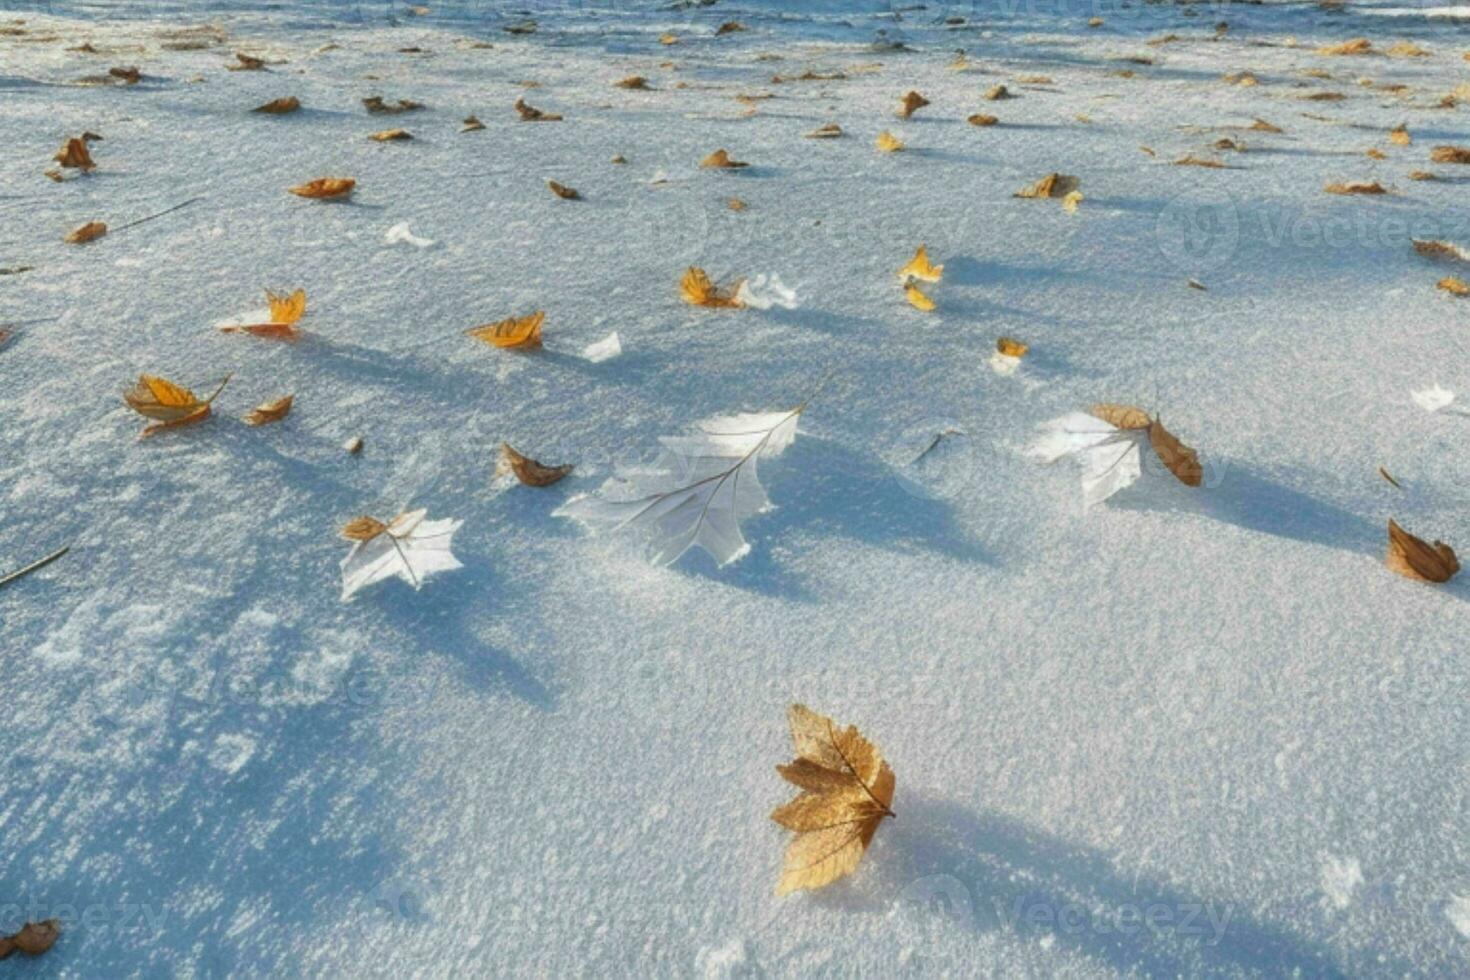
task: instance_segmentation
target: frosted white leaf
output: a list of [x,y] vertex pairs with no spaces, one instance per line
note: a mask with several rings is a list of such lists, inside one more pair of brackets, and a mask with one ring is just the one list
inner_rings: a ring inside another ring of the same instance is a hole
[[1138,480],[1142,471],[1140,446],[1146,435],[1146,430],[1122,430],[1088,413],[1074,412],[1046,423],[1043,435],[1028,453],[1052,463],[1066,456],[1079,456],[1083,464],[1082,484],[1085,509],[1090,509]]
[[796,291],[784,285],[779,276],[774,274],[768,276],[761,274],[751,279],[743,280],[735,293],[735,300],[747,307],[764,310],[777,306],[786,309],[795,309],[799,305]]
[[435,241],[417,236],[412,233],[407,222],[403,222],[392,226],[385,235],[385,241],[390,244],[402,242],[420,248],[427,248],[434,245]]
[[665,451],[651,467],[623,469],[594,494],[574,497],[553,513],[576,520],[595,532],[637,527],[649,534],[649,559],[658,564],[670,564],[691,547],[703,547],[721,566],[737,560],[750,550],[740,529],[740,521],[771,506],[757,473],[758,459],[779,454],[795,439],[801,410],[719,416],[701,422],[695,435],[660,439]]
[[1455,394],[1450,390],[1446,389],[1435,383],[1432,387],[1411,392],[1411,397],[1420,407],[1429,412],[1436,412],[1449,406],[1455,399]]
[[606,337],[584,348],[581,355],[587,360],[594,363],[599,363],[619,356],[622,352],[619,335],[616,331]]
[[426,510],[421,509],[400,515],[381,533],[369,540],[356,542],[341,564],[343,578],[342,601],[348,601],[358,590],[385,579],[399,577],[417,589],[433,574],[463,567],[451,552],[451,538],[462,522],[455,520],[425,520]]

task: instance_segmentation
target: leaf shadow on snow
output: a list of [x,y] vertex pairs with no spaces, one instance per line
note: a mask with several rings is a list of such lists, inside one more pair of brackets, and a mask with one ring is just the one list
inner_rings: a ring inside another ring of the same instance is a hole
[[[1195,895],[1172,885],[1119,869],[1105,852],[1071,843],[1001,815],[979,811],[951,801],[922,799],[895,806],[899,816],[882,829],[868,862],[873,879],[864,888],[861,877],[813,898],[816,903],[901,916],[900,927],[911,930],[916,945],[926,936],[958,928],[981,935],[1002,932],[1047,943],[1087,957],[1121,973],[1152,976],[1212,974],[1346,976],[1328,949],[1313,941],[1256,918],[1235,903]],[[1143,915],[1153,915],[1151,928]]]

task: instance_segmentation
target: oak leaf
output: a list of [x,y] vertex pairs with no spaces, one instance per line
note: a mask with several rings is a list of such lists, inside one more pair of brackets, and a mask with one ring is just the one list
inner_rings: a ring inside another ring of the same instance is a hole
[[1447,582],[1459,571],[1460,565],[1453,549],[1448,545],[1436,540],[1430,544],[1403,529],[1391,518],[1388,525],[1388,543],[1385,563],[1390,570],[1416,580],[1437,583]]
[[298,98],[294,96],[285,96],[256,107],[251,111],[255,113],[281,115],[295,112],[301,108],[301,104]]
[[513,317],[494,323],[467,330],[468,335],[499,348],[537,348],[541,346],[541,333],[545,315],[544,311],[536,311],[528,316],[519,318]]
[[326,177],[316,179],[304,184],[289,188],[289,192],[297,196],[310,199],[325,200],[344,199],[353,193],[356,183],[355,178],[343,178]]
[[65,243],[74,244],[84,244],[95,240],[107,234],[108,228],[105,222],[97,221],[91,221],[69,232],[63,239]]
[[143,373],[134,387],[124,393],[124,400],[130,408],[155,422],[142,430],[141,437],[146,438],[164,430],[199,423],[210,416],[212,403],[228,383],[231,377],[227,375],[209,398],[201,400],[190,390],[161,377]]
[[502,442],[501,457],[496,469],[497,475],[504,472],[512,472],[522,485],[537,487],[545,487],[557,483],[570,473],[574,468],[572,464],[548,466],[519,452],[508,443]]
[[19,952],[28,957],[36,957],[50,950],[61,933],[60,923],[55,918],[38,922],[26,922],[19,931],[11,935],[0,937],[0,960],[4,960],[14,952]]
[[796,754],[791,763],[776,767],[781,776],[802,791],[796,798],[772,811],[771,820],[798,835],[788,844],[776,893],[782,895],[801,889],[815,890],[854,872],[884,818],[895,816],[891,808],[897,779],[877,748],[852,726],[841,730],[832,720],[800,704],[793,704],[787,714]]
[[907,281],[913,279],[932,283],[939,282],[942,278],[944,268],[942,264],[936,266],[930,262],[925,245],[921,244],[917,249],[913,258],[897,272],[900,280]]
[[743,305],[737,297],[741,280],[722,290],[716,287],[702,268],[690,266],[680,281],[680,291],[685,302],[692,305],[710,308],[738,308]]
[[294,397],[289,395],[260,405],[244,416],[244,421],[251,426],[259,426],[282,421],[289,413],[293,404]]

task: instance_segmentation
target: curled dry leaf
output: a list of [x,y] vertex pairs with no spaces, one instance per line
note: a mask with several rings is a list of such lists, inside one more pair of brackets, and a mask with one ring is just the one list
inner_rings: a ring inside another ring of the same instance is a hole
[[373,115],[396,114],[423,109],[423,104],[412,100],[401,99],[394,103],[387,103],[381,96],[372,96],[362,99],[362,103],[368,113]]
[[1077,177],[1054,172],[1047,175],[1032,185],[1017,192],[1012,196],[1020,198],[1064,198],[1069,194],[1080,189],[1080,181]]
[[1069,193],[1063,198],[1062,205],[1063,210],[1068,213],[1076,213],[1080,204],[1084,200],[1084,196],[1079,190],[1074,190]]
[[0,937],[0,960],[4,960],[14,952],[19,952],[28,957],[36,957],[50,950],[60,935],[61,929],[58,920],[51,919],[38,922],[26,922],[19,931],[11,935]]
[[549,466],[522,454],[504,441],[501,448],[501,458],[497,468],[497,474],[508,471],[513,473],[522,484],[535,487],[545,487],[557,483],[570,473],[574,468],[572,464]]
[[1430,544],[1403,529],[1391,518],[1388,525],[1388,543],[1385,563],[1390,570],[1416,580],[1437,583],[1449,581],[1461,568],[1453,548],[1437,540]]
[[935,309],[936,305],[933,300],[921,290],[913,282],[905,284],[905,296],[910,305],[923,312],[929,312]]
[[1389,193],[1378,181],[1366,182],[1358,182],[1340,182],[1327,184],[1324,188],[1325,192],[1336,195],[1383,195]]
[[379,142],[408,141],[413,139],[413,135],[406,130],[399,128],[395,128],[376,132],[369,135],[369,139]]
[[644,76],[638,75],[630,75],[614,83],[615,87],[632,90],[646,90],[650,88],[648,81]]
[[138,68],[131,66],[124,66],[120,67],[113,67],[108,70],[108,76],[126,85],[135,85],[139,83],[142,77]]
[[544,311],[536,311],[528,316],[519,318],[514,317],[466,331],[468,335],[498,348],[537,348],[541,346],[541,333],[545,315]]
[[76,169],[88,172],[97,167],[91,156],[85,137],[75,137],[69,139],[65,145],[55,154],[53,159],[63,168]]
[[885,129],[877,135],[875,140],[875,144],[878,150],[885,152],[897,152],[905,149],[905,143]]
[[299,289],[288,295],[280,295],[268,290],[266,294],[269,313],[269,320],[259,323],[227,323],[218,327],[222,333],[247,333],[261,338],[294,341],[301,335],[295,326],[303,317],[307,303],[307,298],[304,290]]
[[370,541],[388,529],[386,524],[370,516],[360,516],[345,523],[339,531],[340,536],[346,540],[359,542]]
[[719,148],[702,160],[700,164],[701,168],[726,169],[738,169],[750,166],[747,162],[732,159],[724,148]]
[[562,121],[563,115],[544,112],[526,103],[523,98],[518,98],[514,104],[515,109],[519,115],[521,121]]
[[1417,253],[1428,258],[1439,260],[1458,261],[1470,263],[1470,250],[1446,241],[1432,240],[1415,240],[1411,241]]
[[805,134],[805,138],[814,139],[826,139],[839,138],[843,136],[843,132],[840,126],[834,122],[829,122]]
[[776,767],[780,775],[802,791],[796,798],[772,811],[771,820],[798,835],[788,845],[776,891],[779,896],[798,890],[820,888],[854,872],[884,817],[895,816],[891,808],[897,779],[878,749],[852,726],[840,730],[832,720],[800,704],[793,704],[787,713],[796,754],[791,763]]
[[721,289],[716,287],[702,268],[690,266],[680,281],[680,291],[685,302],[692,305],[710,308],[739,308],[743,305],[736,295],[743,280],[738,280],[727,288]]
[[484,125],[474,114],[466,117],[463,121],[459,131],[462,133],[486,129]]
[[721,24],[715,32],[716,36],[728,35],[732,33],[745,31],[747,29],[740,22],[732,20]]
[[919,280],[932,283],[939,282],[942,278],[944,265],[933,265],[928,256],[926,246],[921,244],[917,249],[913,258],[897,272],[900,281]]
[[1407,146],[1412,144],[1412,138],[1405,124],[1401,124],[1389,132],[1389,141],[1395,145]]
[[327,200],[342,199],[351,195],[355,188],[356,182],[354,178],[344,178],[324,177],[290,188],[289,192],[294,195],[310,199]]
[[999,121],[998,117],[994,115],[982,113],[976,113],[967,117],[967,122],[971,125],[981,127],[986,127],[996,125]]
[[578,200],[582,197],[577,190],[562,184],[554,180],[547,179],[547,186],[557,197],[568,200]]
[[911,90],[902,97],[897,113],[899,118],[908,119],[919,109],[932,104],[917,91]]
[[985,100],[994,101],[1007,99],[1015,97],[1009,91],[1006,85],[1002,84],[997,84],[988,90],[984,95]]
[[1439,289],[1460,297],[1470,296],[1470,285],[1460,278],[1451,276],[1442,279],[1436,284]]
[[259,426],[282,421],[289,413],[293,404],[294,396],[288,395],[260,405],[244,416],[244,421],[251,426]]
[[108,228],[105,222],[97,221],[91,221],[77,228],[65,236],[64,242],[71,244],[86,244],[106,235]]
[[212,403],[231,379],[228,374],[208,399],[201,400],[190,390],[161,377],[142,374],[134,387],[124,393],[124,400],[130,408],[155,422],[142,430],[141,437],[146,438],[166,429],[195,424],[209,417]]
[[1285,131],[1278,126],[1257,117],[1249,128],[1253,131],[1263,132],[1276,134],[1280,134]]
[[1464,164],[1470,164],[1470,148],[1446,145],[1434,147],[1431,152],[1430,157],[1431,161],[1437,163]]
[[1160,460],[1180,481],[1192,487],[1201,486],[1203,471],[1196,451],[1185,445],[1165,429],[1160,422],[1138,407],[1105,403],[1090,407],[1089,414],[1122,430],[1132,431],[1145,430],[1151,446]]
[[294,112],[301,108],[301,102],[294,96],[287,96],[276,99],[254,108],[251,112],[263,114],[282,115]]
[[1227,165],[1221,161],[1210,158],[1204,158],[1192,155],[1187,155],[1173,161],[1174,165],[1183,166],[1194,166],[1203,168],[1218,169],[1226,169]]
[[1317,54],[1325,56],[1353,56],[1366,55],[1372,53],[1372,45],[1370,40],[1366,38],[1356,38],[1336,44],[1320,47],[1316,50]]
[[1010,357],[1020,358],[1025,356],[1029,350],[1029,345],[1009,337],[999,337],[996,344],[998,353]]

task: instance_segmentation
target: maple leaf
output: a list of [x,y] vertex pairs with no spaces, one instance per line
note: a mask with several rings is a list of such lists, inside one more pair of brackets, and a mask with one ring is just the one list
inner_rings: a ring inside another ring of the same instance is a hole
[[267,309],[263,311],[253,311],[234,320],[219,323],[218,330],[228,333],[247,333],[261,338],[294,341],[301,336],[296,326],[303,316],[306,308],[307,298],[304,290],[299,289],[288,295],[280,295],[267,290]]
[[1385,562],[1390,570],[1413,579],[1435,583],[1442,583],[1450,580],[1461,568],[1453,548],[1437,540],[1432,545],[1406,531],[1390,518],[1388,526],[1388,544]]
[[355,188],[356,182],[354,178],[342,178],[324,177],[290,188],[290,193],[307,199],[333,200],[346,198],[352,194]]
[[342,601],[347,602],[359,590],[384,579],[399,577],[418,590],[431,575],[464,567],[451,552],[452,536],[463,523],[457,520],[425,520],[427,510],[421,509],[402,514],[385,524],[372,518],[357,518],[342,528],[342,535],[355,543],[342,562]]
[[570,473],[574,468],[572,464],[549,466],[522,454],[508,443],[502,442],[501,457],[496,469],[496,475],[511,471],[523,486],[544,487],[557,483]]
[[544,311],[537,311],[528,316],[520,318],[513,317],[494,323],[470,329],[468,335],[498,348],[535,348],[541,346],[541,330],[545,315]]
[[905,284],[905,296],[910,305],[923,312],[929,312],[934,310],[936,305],[931,297],[918,288],[913,282]]
[[725,289],[716,288],[702,268],[690,266],[680,282],[681,295],[687,304],[711,308],[738,308],[743,305],[738,295],[742,280]]
[[91,156],[85,137],[73,137],[52,157],[62,168],[77,169],[88,172],[97,167]]
[[553,513],[578,521],[590,529],[615,531],[631,527],[647,531],[650,537],[649,558],[657,564],[670,564],[691,547],[702,547],[722,566],[743,557],[750,549],[739,528],[740,520],[769,508],[769,501],[757,475],[757,460],[776,456],[793,442],[805,403],[792,410],[716,417],[700,422],[695,435],[660,439],[664,451],[651,468],[623,469],[594,495],[580,494]]
[[788,845],[776,891],[779,896],[801,889],[815,890],[854,872],[883,819],[894,816],[891,806],[896,786],[895,776],[878,749],[852,726],[841,730],[832,720],[800,704],[793,704],[787,713],[796,755],[791,763],[776,767],[782,778],[803,790],[796,798],[772,811],[771,820],[798,835]]
[[155,422],[142,430],[141,437],[146,438],[166,429],[195,424],[209,417],[212,403],[231,379],[228,374],[209,398],[201,400],[191,391],[161,377],[143,374],[133,388],[124,393],[124,400],[130,408]]
[[942,264],[936,266],[930,262],[925,245],[921,244],[917,249],[913,258],[903,267],[898,272],[899,279],[906,282],[912,279],[932,283],[936,283],[941,280],[944,268]]
[[1138,480],[1142,473],[1141,446],[1146,440],[1160,460],[1182,482],[1194,488],[1201,484],[1203,472],[1195,451],[1182,443],[1146,412],[1134,406],[1098,404],[1085,413],[1077,412],[1047,422],[1045,434],[1029,452],[1051,463],[1065,456],[1079,455],[1084,465],[1082,481],[1085,508],[1089,509]]

